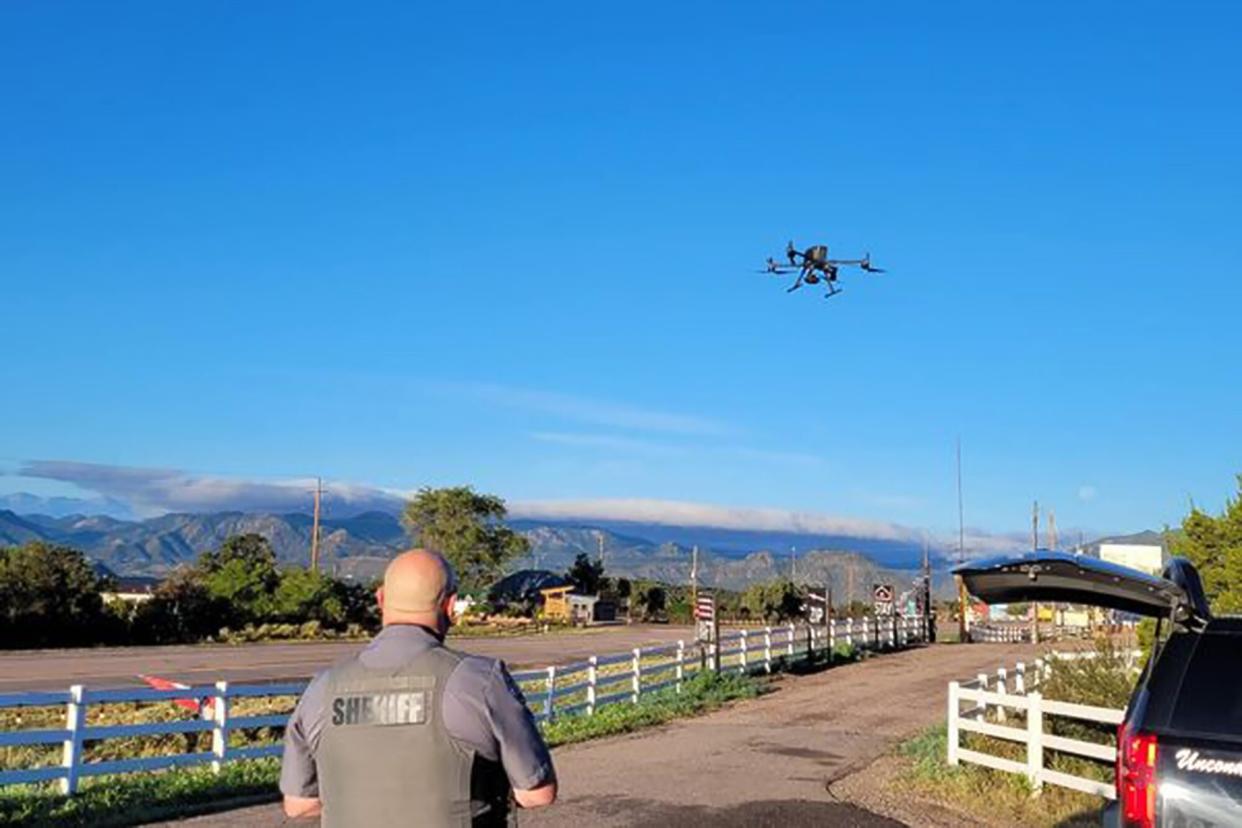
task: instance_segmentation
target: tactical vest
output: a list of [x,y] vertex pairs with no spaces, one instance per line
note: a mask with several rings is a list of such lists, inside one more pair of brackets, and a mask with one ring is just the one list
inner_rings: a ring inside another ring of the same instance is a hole
[[445,728],[442,716],[444,687],[463,656],[442,647],[433,647],[394,669],[368,669],[355,657],[333,667],[327,678],[327,712],[316,756],[324,828],[365,828],[369,826],[458,826],[510,824],[509,785],[501,765],[476,756],[473,750],[454,741]]

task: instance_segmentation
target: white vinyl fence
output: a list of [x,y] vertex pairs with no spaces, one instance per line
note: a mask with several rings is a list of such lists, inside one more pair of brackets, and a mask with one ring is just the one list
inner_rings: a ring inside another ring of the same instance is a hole
[[[0,694],[0,709],[64,706],[63,728],[0,730],[0,758],[6,748],[60,745],[60,763],[33,767],[0,767],[0,786],[55,781],[64,794],[75,794],[82,778],[208,764],[218,773],[224,763],[280,755],[280,742],[241,747],[230,744],[230,733],[244,729],[285,727],[289,714],[230,716],[231,701],[244,698],[296,697],[305,689],[306,681],[235,686],[224,682],[171,690],[136,688],[96,690],[77,685],[63,691]],[[897,616],[881,618],[834,619],[830,627],[793,625],[724,632],[715,649],[685,642],[587,658],[581,662],[513,673],[537,721],[544,722],[566,715],[591,715],[603,705],[639,702],[643,696],[665,690],[680,692],[684,681],[701,669],[710,669],[717,657],[722,671],[769,673],[785,668],[798,660],[831,658],[832,649],[841,644],[872,651],[899,649],[924,640],[925,628],[922,618]],[[212,750],[89,762],[85,756],[87,744],[112,739],[198,733],[211,732]],[[209,717],[120,725],[88,725],[87,712],[92,706],[182,700],[202,701]]]
[[[1092,652],[1050,654],[1047,659],[1036,659],[1032,670],[1019,661],[1012,671],[1000,667],[995,674],[980,673],[973,681],[951,682],[948,687],[947,762],[952,765],[967,762],[1002,771],[1026,776],[1035,792],[1048,783],[1111,799],[1115,798],[1114,784],[1047,768],[1045,751],[1055,751],[1112,765],[1117,760],[1114,746],[1058,736],[1045,732],[1045,719],[1052,717],[1116,726],[1124,719],[1124,710],[1061,702],[1043,698],[1039,690],[1041,682],[1055,668],[1055,661],[1094,657]],[[962,747],[960,743],[962,731],[976,733],[1025,746],[1023,761]]]

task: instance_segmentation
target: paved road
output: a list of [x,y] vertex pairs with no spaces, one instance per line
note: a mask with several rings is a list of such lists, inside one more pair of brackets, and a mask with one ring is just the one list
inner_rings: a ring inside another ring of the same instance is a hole
[[[218,680],[241,681],[306,678],[362,646],[361,642],[300,642],[241,645],[213,645],[106,648],[0,652],[0,693],[28,690],[61,690],[78,683],[94,687],[117,687],[137,684],[139,673],[157,675],[191,683],[210,683]],[[663,625],[636,625],[517,637],[449,639],[451,644],[471,653],[503,658],[513,667],[541,666],[583,659],[588,656],[694,637],[693,628]]]
[[[559,748],[554,752],[563,798],[551,810],[522,814],[522,824],[542,828],[568,828],[572,826],[812,826],[892,826],[901,824],[833,798],[827,787],[889,751],[899,740],[944,717],[946,682],[1034,655],[1031,645],[942,645],[883,656],[810,676],[782,678],[772,694],[708,715],[637,734]],[[277,806],[262,806],[178,823],[196,828],[276,826],[283,822]]]

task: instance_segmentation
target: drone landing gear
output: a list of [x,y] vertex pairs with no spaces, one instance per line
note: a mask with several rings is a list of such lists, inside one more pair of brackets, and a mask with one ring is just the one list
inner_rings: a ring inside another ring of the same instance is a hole
[[829,299],[838,294],[843,292],[843,288],[839,288],[834,285],[830,285],[830,290],[825,294],[824,298]]

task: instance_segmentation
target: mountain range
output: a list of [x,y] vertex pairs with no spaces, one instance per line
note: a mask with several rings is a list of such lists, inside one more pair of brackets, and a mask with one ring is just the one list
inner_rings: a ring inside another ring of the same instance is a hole
[[[267,536],[282,564],[306,564],[312,528],[312,517],[299,513],[279,514],[227,512],[203,514],[170,514],[144,520],[125,520],[108,516],[22,514],[0,509],[0,546],[42,540],[72,546],[117,575],[163,576],[179,565],[192,562],[201,552],[218,547],[230,535],[253,532]],[[691,545],[669,539],[669,528],[627,524],[627,533],[595,525],[514,521],[510,524],[531,541],[531,555],[513,563],[513,568],[531,567],[564,572],[580,552],[596,557],[602,548],[607,572],[612,575],[687,584],[692,564]],[[830,581],[861,599],[871,583],[883,580],[905,584],[917,574],[914,566],[887,566],[843,544],[834,550],[808,548],[814,539],[799,535],[806,549],[794,559],[790,554],[745,547],[745,538],[716,546],[700,543],[698,574],[701,585],[735,589],[789,574],[813,584]],[[321,557],[325,566],[340,576],[365,581],[377,576],[393,553],[409,542],[398,518],[386,512],[369,512],[321,521]],[[654,529],[659,541],[637,534]]]

